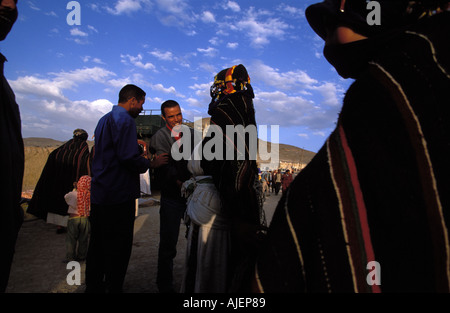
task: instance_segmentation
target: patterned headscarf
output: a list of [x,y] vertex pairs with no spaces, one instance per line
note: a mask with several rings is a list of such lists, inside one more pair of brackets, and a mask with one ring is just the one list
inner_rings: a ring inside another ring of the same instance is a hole
[[90,197],[91,181],[91,177],[87,175],[83,175],[79,180],[77,184],[77,202],[78,214],[81,216],[89,216],[90,212]]
[[240,91],[251,89],[250,82],[250,78],[245,67],[241,63],[240,65],[236,65],[221,71],[215,76],[213,85],[211,86],[210,93],[213,102],[219,100],[223,95],[227,95]]

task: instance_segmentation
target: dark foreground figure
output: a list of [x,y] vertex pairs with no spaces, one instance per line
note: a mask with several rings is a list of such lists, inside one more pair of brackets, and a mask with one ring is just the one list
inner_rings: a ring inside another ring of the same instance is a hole
[[[21,195],[24,167],[24,148],[21,130],[21,121],[19,107],[15,100],[15,96],[6,79],[3,72],[6,59],[0,52],[0,145],[2,148],[0,155],[0,171],[1,175],[0,190],[0,197],[2,201],[0,209],[0,293],[5,292],[9,280],[10,270],[14,255],[17,236],[23,221],[23,212],[20,206]],[[0,1],[0,41],[4,40],[10,31],[18,16],[16,1]]]
[[[310,26],[326,41],[325,55],[343,77],[351,77],[356,79],[347,92],[336,128],[310,164],[298,175],[280,201],[271,224],[265,248],[260,255],[256,268],[255,281],[258,290],[266,292],[448,292],[450,284],[450,256],[449,241],[450,209],[450,98],[450,12],[446,11],[446,3],[440,1],[443,7],[428,6],[428,1],[414,1],[408,6],[408,1],[378,1],[381,6],[381,26],[368,26],[366,22],[366,1],[326,1],[305,10]],[[339,25],[344,32],[349,29],[362,36],[361,40],[343,43],[337,31]],[[429,15],[428,11],[438,14]]]

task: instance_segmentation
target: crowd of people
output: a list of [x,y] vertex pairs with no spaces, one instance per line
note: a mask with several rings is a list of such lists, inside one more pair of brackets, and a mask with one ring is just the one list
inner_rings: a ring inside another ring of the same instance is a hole
[[[373,27],[367,23],[366,1],[327,0],[307,8],[306,17],[313,30],[325,41],[324,55],[342,77],[356,79],[346,94],[336,128],[310,164],[293,178],[290,170],[259,173],[256,161],[249,157],[249,138],[243,138],[243,145],[231,143],[225,131],[227,125],[256,126],[254,95],[247,69],[241,64],[223,69],[214,78],[208,110],[212,123],[222,130],[222,151],[232,152],[233,158],[197,158],[203,148],[210,145],[212,137],[202,137],[192,129],[182,125],[183,118],[180,104],[172,99],[162,102],[160,114],[167,124],[152,136],[148,151],[139,148],[135,119],[143,109],[147,92],[130,83],[120,90],[117,105],[100,119],[95,130],[94,147],[90,152],[86,143],[87,133],[81,129],[74,130],[72,139],[50,154],[29,205],[28,212],[67,229],[67,260],[86,260],[86,293],[121,293],[132,249],[136,204],[136,199],[140,197],[140,175],[152,168],[161,187],[160,224],[157,282],[160,293],[174,293],[173,265],[181,221],[188,227],[186,260],[181,292],[190,293],[217,292],[349,292],[412,291],[450,292],[450,249],[448,229],[450,218],[450,173],[446,158],[450,152],[450,104],[446,93],[450,87],[450,17],[448,1],[381,1],[381,25]],[[12,91],[2,74],[1,99],[1,145],[10,147],[1,156],[2,173],[6,173],[0,191],[4,203],[1,222],[1,292],[6,289],[17,236],[22,220],[19,204],[24,162],[19,110]],[[16,1],[1,0],[0,36],[4,39],[17,17]],[[265,221],[261,198],[281,191],[282,196],[269,228]],[[193,156],[188,160],[175,158],[173,153],[184,151]],[[181,144],[187,137],[197,144],[188,146]],[[382,286],[379,279],[378,265],[382,267]],[[374,272],[368,272],[369,264],[374,264]]]
[[282,169],[274,170],[263,171],[260,175],[260,180],[262,184],[262,189],[264,201],[266,197],[271,195],[271,193],[275,193],[275,195],[278,195],[281,189],[282,193],[286,192],[288,187],[295,177],[295,174],[291,173],[291,170],[287,169],[283,171]]

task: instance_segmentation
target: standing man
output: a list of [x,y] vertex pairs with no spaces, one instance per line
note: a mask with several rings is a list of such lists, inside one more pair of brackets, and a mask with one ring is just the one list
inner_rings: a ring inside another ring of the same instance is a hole
[[269,184],[269,196],[271,192],[273,192],[274,189],[272,180],[273,176],[272,174],[272,170],[268,170],[270,171],[267,173],[267,177],[269,182],[268,186]]
[[275,195],[278,195],[279,192],[281,187],[281,180],[282,176],[281,171],[279,168],[278,171],[274,171],[273,180],[273,182],[275,186]]
[[[0,145],[2,149],[0,156],[1,173],[2,177],[0,184],[0,197],[2,201],[0,209],[0,293],[5,292],[9,279],[11,266],[14,254],[17,236],[23,221],[23,212],[20,205],[24,167],[24,149],[21,131],[21,122],[19,108],[15,100],[15,96],[6,79],[3,73],[3,65],[6,59],[0,52]],[[2,0],[0,3],[0,40],[4,40],[15,22],[18,14],[16,6],[17,1],[9,0]]]
[[[175,100],[168,100],[161,104],[161,113],[166,125],[159,130],[151,137],[150,146],[150,150],[157,158],[162,156],[169,155],[169,159],[168,163],[155,168],[155,176],[161,186],[160,225],[160,240],[158,256],[158,261],[157,284],[160,292],[174,292],[173,283],[173,261],[177,252],[176,247],[178,239],[180,224],[186,209],[186,199],[181,196],[181,187],[182,183],[190,178],[190,173],[187,169],[187,160],[183,160],[175,161],[170,155],[171,150],[173,145],[176,144],[181,135],[177,130],[182,123],[183,118],[180,106]],[[192,153],[194,142],[193,138],[194,133],[192,128],[182,128],[189,129],[191,137],[191,151]]]
[[269,178],[270,174],[266,171],[262,173],[262,180],[263,192],[264,198],[265,200],[266,196],[270,196],[270,185]]
[[121,293],[132,248],[135,213],[135,199],[140,198],[140,183],[139,174],[147,171],[150,166],[150,161],[140,153],[137,141],[136,125],[134,120],[142,110],[146,94],[142,89],[134,85],[126,85],[120,90],[118,103],[111,111],[101,118],[95,130],[95,152],[92,165],[91,200],[91,235],[86,264],[86,293],[98,292]]
[[290,170],[286,170],[285,174],[283,175],[282,176],[282,193],[285,193],[290,184],[293,180],[292,173],[291,175]]

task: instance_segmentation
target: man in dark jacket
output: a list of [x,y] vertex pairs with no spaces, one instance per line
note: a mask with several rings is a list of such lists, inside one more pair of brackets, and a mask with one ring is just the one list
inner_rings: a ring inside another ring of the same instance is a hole
[[[173,285],[173,261],[177,252],[176,247],[178,239],[180,226],[186,207],[186,200],[181,194],[181,186],[183,182],[189,179],[191,174],[187,169],[187,160],[183,159],[173,158],[171,152],[173,147],[181,142],[179,136],[184,136],[189,135],[191,139],[190,146],[189,157],[191,155],[194,144],[194,133],[193,129],[183,126],[184,132],[178,133],[179,128],[183,121],[183,118],[180,106],[176,101],[168,100],[161,105],[161,113],[166,125],[159,130],[151,137],[150,147],[150,151],[156,159],[163,157],[168,158],[168,163],[161,166],[152,166],[155,170],[155,177],[161,187],[160,226],[160,239],[158,257],[157,285],[160,292],[174,292]],[[191,134],[184,134],[188,130]],[[181,144],[180,149],[185,148]]]

